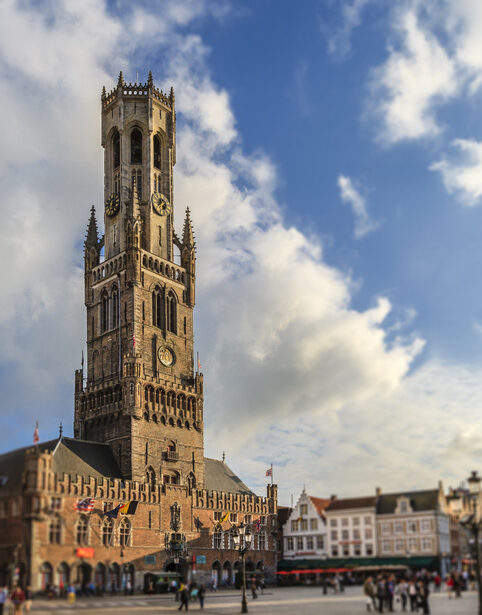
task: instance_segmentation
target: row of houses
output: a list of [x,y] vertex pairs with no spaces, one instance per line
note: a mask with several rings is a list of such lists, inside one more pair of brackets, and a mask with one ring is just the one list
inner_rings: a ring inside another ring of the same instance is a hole
[[459,488],[445,494],[441,481],[438,487],[434,489],[384,494],[378,487],[373,495],[347,498],[322,498],[310,496],[304,488],[295,506],[288,508],[279,507],[279,523],[281,530],[279,545],[281,550],[278,571],[285,572],[359,566],[405,566],[438,570],[443,576],[455,568],[460,569],[470,561],[469,535],[460,522],[463,516],[470,513],[470,502],[467,490]]

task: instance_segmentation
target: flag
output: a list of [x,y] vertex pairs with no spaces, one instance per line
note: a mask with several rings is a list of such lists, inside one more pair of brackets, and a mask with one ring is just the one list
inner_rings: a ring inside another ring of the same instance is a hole
[[38,422],[37,420],[33,436],[33,443],[35,444],[39,442],[39,435]]
[[118,514],[120,509],[122,506],[122,504],[118,504],[115,508],[104,512],[103,515],[113,519],[117,519]]
[[296,521],[297,522],[299,522],[303,520],[303,517],[301,516],[297,518]]
[[93,498],[87,498],[80,500],[75,504],[74,505],[74,509],[79,511],[86,512],[90,512],[92,511],[94,507],[95,499]]
[[259,533],[261,529],[261,521],[259,517],[254,523],[255,529],[256,532]]
[[272,476],[272,468],[268,468],[270,469],[266,470],[266,477],[268,477]]
[[119,512],[122,514],[132,515],[135,514],[137,508],[138,502],[139,501],[130,501],[126,503],[120,508]]
[[230,513],[228,512],[221,518],[220,523],[224,523],[223,522],[228,520],[230,515]]

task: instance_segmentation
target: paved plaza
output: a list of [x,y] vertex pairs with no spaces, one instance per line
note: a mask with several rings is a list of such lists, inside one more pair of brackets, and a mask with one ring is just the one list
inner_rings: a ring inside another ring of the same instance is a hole
[[[323,596],[320,588],[270,588],[254,602],[248,594],[248,609],[250,613],[261,615],[281,614],[310,615],[314,614],[331,615],[351,615],[367,613],[364,599],[360,587],[349,588],[343,594]],[[81,599],[71,607],[64,601],[58,600],[50,602],[41,600],[34,601],[32,612],[36,615],[51,613],[62,615],[75,612],[97,615],[113,615],[117,613],[131,615],[175,612],[178,608],[171,595],[153,596],[139,596],[130,597]],[[467,591],[460,600],[448,599],[446,594],[430,594],[431,615],[474,615],[477,611],[477,593]],[[240,594],[233,590],[207,594],[204,611],[205,615],[231,615],[240,612]],[[193,612],[200,611],[199,604],[191,602],[189,610]],[[401,609],[399,604],[395,604],[395,611],[400,613]]]

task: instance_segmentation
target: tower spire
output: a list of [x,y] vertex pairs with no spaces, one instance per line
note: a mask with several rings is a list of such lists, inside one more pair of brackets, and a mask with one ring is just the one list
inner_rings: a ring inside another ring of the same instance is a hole
[[97,223],[95,213],[95,208],[92,204],[91,213],[88,226],[86,237],[84,244],[84,247],[87,248],[93,247],[97,248],[99,243]]
[[193,248],[195,246],[194,237],[190,215],[190,210],[187,206],[183,229],[183,236],[182,240],[184,245],[189,248]]

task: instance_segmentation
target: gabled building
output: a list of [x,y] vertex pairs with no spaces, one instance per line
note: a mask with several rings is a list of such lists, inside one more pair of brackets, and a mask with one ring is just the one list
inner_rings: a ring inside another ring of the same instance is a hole
[[446,501],[441,482],[437,489],[392,493],[379,495],[377,505],[377,520],[378,550],[380,557],[390,557],[405,558],[418,566],[433,567],[439,567],[440,572],[444,575],[450,570],[450,518]]
[[331,558],[347,558],[374,557],[376,553],[376,496],[367,496],[352,498],[334,498],[324,512],[327,526],[327,545],[328,553]]
[[326,557],[326,529],[324,511],[330,503],[330,499],[325,499],[309,496],[304,489],[297,502],[283,527],[284,559],[314,559]]

